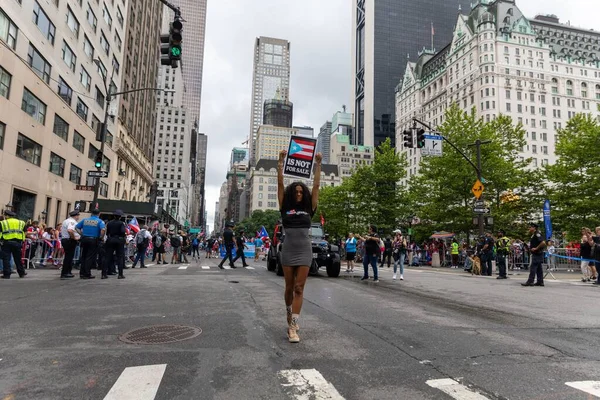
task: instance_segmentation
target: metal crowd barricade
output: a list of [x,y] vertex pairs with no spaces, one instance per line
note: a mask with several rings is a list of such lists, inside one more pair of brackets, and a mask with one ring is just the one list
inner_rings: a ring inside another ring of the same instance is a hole
[[[561,271],[572,272],[579,271],[581,267],[580,249],[576,248],[555,248],[552,254],[547,253],[546,260],[548,267],[551,271]],[[589,262],[593,262],[595,260],[588,260]]]
[[[45,264],[45,261],[49,260],[48,255],[49,254],[47,242],[41,238],[35,241],[27,240],[23,241],[21,256],[24,268],[29,269],[34,269],[40,266],[54,266],[60,268],[64,259],[64,253],[63,251],[61,257],[52,257],[52,264]],[[80,253],[79,244],[75,252],[73,263],[76,265],[79,264]]]
[[519,246],[511,246],[508,258],[507,259],[507,266],[509,270],[515,270],[528,269],[530,262],[530,256],[528,250],[523,247]]

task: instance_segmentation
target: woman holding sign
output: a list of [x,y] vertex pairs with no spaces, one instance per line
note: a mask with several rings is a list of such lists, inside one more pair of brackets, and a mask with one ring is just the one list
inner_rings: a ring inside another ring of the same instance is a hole
[[284,150],[279,153],[278,176],[278,197],[282,219],[282,223],[285,236],[282,246],[282,263],[285,280],[285,292],[284,296],[286,305],[288,328],[288,338],[291,343],[297,343],[301,340],[298,335],[298,321],[303,301],[303,291],[312,261],[312,246],[309,234],[312,218],[317,210],[320,182],[322,154],[318,153],[315,157],[314,179],[312,193],[304,183],[294,182],[285,189],[283,174],[285,158],[288,152]]

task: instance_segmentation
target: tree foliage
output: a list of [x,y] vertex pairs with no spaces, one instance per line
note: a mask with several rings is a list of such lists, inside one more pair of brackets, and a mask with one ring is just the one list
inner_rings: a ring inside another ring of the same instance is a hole
[[546,168],[548,182],[547,189],[552,206],[552,221],[568,232],[570,239],[578,238],[581,227],[593,227],[600,224],[600,209],[594,204],[600,193],[600,126],[595,118],[589,114],[577,114],[569,121],[564,129],[558,131],[555,153],[558,162]]
[[[515,125],[510,117],[501,115],[488,123],[477,116],[474,110],[464,113],[455,103],[446,112],[444,123],[439,127],[439,131],[460,149],[476,164],[476,147],[471,145],[477,140],[490,142],[481,146],[482,162],[482,173],[485,189],[482,198],[491,209],[491,213],[494,218],[494,229],[501,228],[512,234],[522,234],[524,226],[536,208],[541,209],[541,199],[537,191],[542,174],[529,173],[526,169],[531,160],[519,158],[518,154],[526,144],[525,131],[521,124]],[[455,150],[445,143],[443,156],[439,157],[423,157],[420,167],[420,174],[410,180],[410,199],[414,212],[422,221],[421,226],[415,227],[421,238],[426,237],[434,231],[444,230],[459,233],[468,233],[473,230],[473,196],[471,189],[477,178],[476,170]],[[510,201],[503,201],[508,190],[517,193],[516,200]]]
[[275,224],[280,220],[281,216],[279,212],[274,210],[255,210],[250,217],[245,219],[240,223],[238,224],[237,229],[241,228],[250,236],[254,236],[256,232],[260,230],[263,225],[269,234],[270,237],[273,237]]
[[356,167],[352,175],[344,180],[341,186],[324,188],[320,193],[319,208],[326,221],[326,231],[333,236],[344,236],[351,231],[363,233],[367,230],[367,224],[374,224],[389,234],[408,213],[406,198],[406,191],[398,184],[405,176],[406,159],[395,151],[389,139],[376,149],[373,164],[361,164]]

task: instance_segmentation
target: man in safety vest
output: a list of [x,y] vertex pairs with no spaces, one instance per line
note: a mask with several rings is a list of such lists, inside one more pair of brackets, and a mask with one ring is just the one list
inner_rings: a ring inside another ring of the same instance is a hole
[[10,263],[12,255],[20,278],[26,277],[27,273],[24,268],[22,262],[22,246],[25,239],[25,222],[15,218],[16,214],[12,211],[8,210],[5,213],[6,218],[0,222],[0,239],[1,255],[3,263],[3,279],[10,279],[11,271]]
[[505,230],[499,230],[498,235],[498,240],[496,244],[497,262],[499,271],[499,275],[496,279],[507,279],[507,259],[509,255],[510,251],[510,239],[505,236]]
[[451,267],[454,268],[458,268],[459,260],[459,245],[456,238],[453,238],[453,241],[451,245],[451,253],[452,263]]

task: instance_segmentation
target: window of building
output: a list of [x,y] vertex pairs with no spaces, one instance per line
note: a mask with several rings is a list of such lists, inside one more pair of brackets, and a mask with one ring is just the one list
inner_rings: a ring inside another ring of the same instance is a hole
[[54,43],[56,30],[55,26],[50,20],[48,16],[41,7],[37,1],[35,1],[33,9],[33,21],[39,29],[50,42],[53,46]]
[[87,105],[78,97],[78,99],[76,109],[76,113],[83,119],[87,122],[88,113],[89,109]]
[[115,32],[114,40],[118,50],[121,51],[122,49],[122,40],[119,35]]
[[65,163],[65,159],[52,152],[51,151],[49,167],[49,171],[56,175],[63,177],[64,175]]
[[99,190],[99,194],[104,197],[106,197],[108,196],[109,186],[104,182],[100,182]]
[[72,71],[75,72],[76,62],[76,56],[71,49],[67,44],[66,41],[63,41],[62,54],[62,58],[63,60]]
[[35,73],[47,83],[49,83],[50,79],[51,70],[51,66],[41,54],[30,43],[28,53],[28,63]]
[[69,104],[69,107],[71,105],[72,95],[73,92],[70,86],[66,83],[62,77],[59,77],[58,87],[58,91],[57,92],[62,99]]
[[566,84],[567,88],[567,95],[572,96],[573,94],[573,84],[571,80],[567,80]]
[[38,122],[43,125],[45,124],[45,119],[47,106],[27,89],[25,87],[23,91],[22,106],[22,110],[28,114],[32,117]]
[[79,185],[81,181],[82,169],[77,167],[73,164],[71,164],[70,169],[70,173],[69,178],[70,182],[74,183],[78,185]]
[[83,51],[87,57],[91,60],[95,59],[94,58],[94,46],[92,46],[92,42],[90,42],[90,39],[88,39],[87,35],[84,35],[83,44]]
[[92,8],[88,1],[88,6],[86,16],[88,22],[95,32],[96,32],[97,26],[97,19],[95,15],[92,10]]
[[85,143],[85,138],[75,130],[74,132],[73,139],[73,144],[72,142],[73,147],[83,154],[84,153]]
[[116,75],[118,76],[120,71],[120,65],[116,57],[114,55],[113,57],[112,64],[115,74]]
[[123,22],[124,24],[123,17],[122,13],[119,7],[117,5],[117,19],[120,26],[123,27]]
[[107,75],[107,70],[103,63],[102,62],[98,60],[99,61],[94,64],[96,64],[98,73],[103,77],[106,77]]
[[96,86],[96,101],[102,108],[104,105],[105,100],[105,96],[102,92],[101,89],[98,88],[98,86]]
[[3,149],[4,141],[6,126],[4,123],[0,122],[0,150],[2,150]]
[[0,10],[0,39],[6,43],[10,48],[14,50],[16,46],[17,35],[18,33],[18,29],[14,23],[7,16],[1,8]]
[[103,32],[101,32],[100,42],[102,47],[107,55],[109,54],[110,47],[107,39]]
[[67,14],[67,24],[70,29],[74,34],[77,39],[78,37],[80,25],[74,14],[71,9],[70,6],[67,6],[68,11]]
[[0,96],[4,97],[8,99],[9,97],[11,83],[12,77],[5,69],[0,66]]
[[40,166],[42,150],[42,146],[25,136],[19,133],[17,142],[16,155],[21,158],[35,165]]
[[104,4],[103,11],[103,17],[106,23],[109,27],[110,29],[112,26],[112,18],[106,5],[107,4]]
[[83,67],[81,65],[80,81],[89,93],[91,86],[91,77]]
[[585,82],[581,84],[581,97],[586,98],[587,98],[588,94],[587,89],[587,85]]
[[57,114],[55,114],[54,118],[54,122],[53,131],[56,135],[66,141],[68,141],[68,138],[69,124]]

